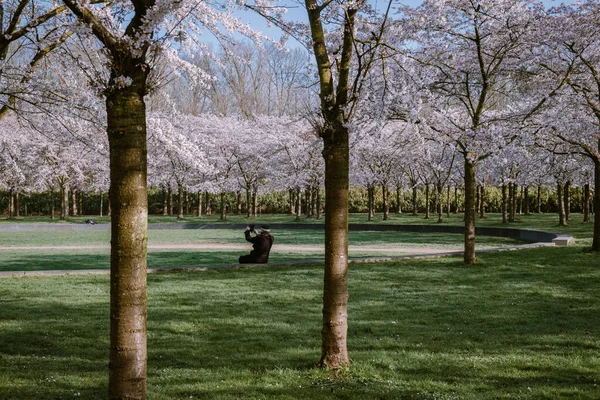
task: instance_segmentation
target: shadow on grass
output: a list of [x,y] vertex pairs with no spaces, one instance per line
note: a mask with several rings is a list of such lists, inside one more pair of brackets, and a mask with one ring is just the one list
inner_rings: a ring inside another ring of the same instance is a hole
[[[600,394],[596,386],[600,368],[600,275],[597,256],[587,257],[573,249],[537,249],[482,255],[477,266],[464,267],[458,258],[352,265],[350,269],[349,343],[352,368],[334,374],[314,368],[320,353],[322,267],[268,267],[257,269],[152,274],[148,278],[148,386],[151,399],[395,399],[598,399]],[[0,282],[0,298],[7,301],[0,311],[0,398],[45,399],[72,398],[79,392],[84,399],[105,399],[108,355],[108,276],[66,276],[60,277],[6,279]]]

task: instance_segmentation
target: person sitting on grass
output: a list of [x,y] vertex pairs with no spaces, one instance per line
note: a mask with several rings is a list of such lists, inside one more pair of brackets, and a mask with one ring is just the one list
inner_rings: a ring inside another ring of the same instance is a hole
[[[239,264],[250,263],[267,263],[268,261],[270,250],[274,241],[274,237],[270,233],[270,227],[267,225],[261,225],[261,232],[259,233],[254,229],[254,225],[250,225],[246,227],[245,234],[245,239],[253,244],[253,250],[247,255],[239,256]],[[252,231],[256,236],[250,236]]]

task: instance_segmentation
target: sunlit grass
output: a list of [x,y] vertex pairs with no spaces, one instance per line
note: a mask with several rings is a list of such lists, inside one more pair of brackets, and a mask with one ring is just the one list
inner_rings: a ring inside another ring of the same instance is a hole
[[[350,368],[335,374],[315,368],[320,352],[322,266],[290,266],[196,272],[152,274],[148,276],[148,386],[150,399],[470,399],[599,399],[600,361],[600,255],[583,253],[580,247],[532,249],[479,255],[477,266],[464,266],[459,258],[450,258],[350,265],[349,335]],[[0,399],[106,399],[108,368],[108,276],[79,275],[78,276],[0,278]]]

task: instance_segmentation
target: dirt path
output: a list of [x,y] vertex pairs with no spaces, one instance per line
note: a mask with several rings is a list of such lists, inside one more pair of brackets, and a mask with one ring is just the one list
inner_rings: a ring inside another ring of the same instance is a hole
[[[349,246],[349,251],[356,252],[391,253],[408,253],[433,254],[443,252],[452,251],[453,249],[446,249],[426,247],[379,247]],[[215,249],[242,250],[251,250],[248,245],[241,244],[203,243],[192,243],[188,244],[152,244],[148,245],[148,249],[185,249],[198,250],[205,249],[210,250]],[[0,246],[0,251],[21,250],[93,250],[110,249],[110,245],[69,245],[67,246]],[[324,246],[279,245],[275,245],[272,251],[289,251],[293,252],[312,251],[322,251]]]

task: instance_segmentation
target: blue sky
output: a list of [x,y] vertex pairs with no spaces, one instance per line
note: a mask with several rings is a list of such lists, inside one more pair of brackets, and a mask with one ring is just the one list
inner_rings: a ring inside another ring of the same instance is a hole
[[[264,18],[251,12],[245,12],[240,15],[243,20],[251,24],[253,28],[260,30],[269,37],[276,39],[281,38],[281,32],[278,28],[274,27],[269,28]],[[286,7],[288,11],[285,18],[292,21],[304,22],[308,22],[303,0],[285,0],[274,3],[279,6]],[[423,0],[394,0],[393,6],[405,5],[418,6]],[[563,3],[571,4],[576,2],[576,0],[541,0],[548,7],[554,6]],[[383,8],[387,7],[388,2],[385,0],[367,0],[377,8]],[[298,45],[292,38],[288,43],[289,47],[294,47]]]

